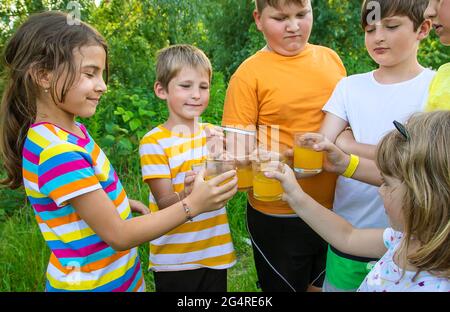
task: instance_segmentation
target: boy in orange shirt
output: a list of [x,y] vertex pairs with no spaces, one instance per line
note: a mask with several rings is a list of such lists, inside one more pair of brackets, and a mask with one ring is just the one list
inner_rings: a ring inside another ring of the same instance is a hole
[[[318,131],[324,118],[323,107],[331,95],[336,85],[347,73],[338,55],[330,49],[308,43],[313,23],[311,0],[256,0],[256,9],[253,15],[258,28],[264,35],[268,45],[243,62],[231,78],[226,96],[222,124],[228,128],[243,129],[247,130],[252,127],[258,130],[260,143],[267,138],[270,143],[269,149],[282,151],[293,146],[293,133],[299,131]],[[322,285],[325,265],[327,244],[283,202],[264,202],[256,200],[250,191],[248,198],[247,219],[259,282],[263,291],[298,291],[315,290]],[[336,175],[328,173],[322,173],[316,176],[299,180],[301,187],[316,200],[326,207],[332,208]]]

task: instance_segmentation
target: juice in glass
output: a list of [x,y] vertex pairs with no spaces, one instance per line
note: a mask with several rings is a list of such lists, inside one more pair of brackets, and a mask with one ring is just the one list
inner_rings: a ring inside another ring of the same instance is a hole
[[[213,179],[213,178],[231,170],[235,170],[236,169],[236,165],[234,160],[215,160],[207,159],[206,162],[206,167],[205,180],[207,181]],[[230,178],[225,181],[219,184],[219,185],[223,185],[231,181],[234,178]]]
[[253,194],[255,199],[268,202],[281,200],[283,191],[281,184],[278,180],[274,179],[267,178],[264,174],[266,172],[270,172],[277,171],[281,172],[282,168],[282,163],[279,161],[273,161],[259,162],[257,161],[253,163]]
[[316,133],[309,133],[305,140],[305,133],[301,132],[295,134],[294,141],[294,170],[299,173],[318,173],[322,172],[324,153],[322,152],[313,151],[312,146],[322,141],[324,137],[320,134]]
[[237,168],[238,186],[238,190],[241,191],[246,191],[252,188],[253,184],[253,170],[250,163],[247,165],[238,165]]

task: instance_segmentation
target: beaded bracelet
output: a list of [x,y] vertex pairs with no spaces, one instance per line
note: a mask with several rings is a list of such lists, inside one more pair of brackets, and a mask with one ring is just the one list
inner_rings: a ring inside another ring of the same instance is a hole
[[191,222],[193,221],[193,217],[192,217],[190,209],[188,205],[186,204],[184,200],[181,200],[182,206],[183,204],[183,208],[185,211],[187,220]]

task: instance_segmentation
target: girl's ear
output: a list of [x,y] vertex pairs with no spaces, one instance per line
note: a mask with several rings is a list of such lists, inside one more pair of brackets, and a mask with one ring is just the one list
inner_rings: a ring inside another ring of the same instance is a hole
[[154,89],[155,95],[159,98],[163,100],[166,100],[167,98],[167,92],[165,88],[163,86],[158,80],[154,85]]
[[43,69],[39,69],[33,66],[30,70],[31,71],[31,75],[33,78],[36,84],[41,88],[45,90],[51,89],[52,73],[47,70]]

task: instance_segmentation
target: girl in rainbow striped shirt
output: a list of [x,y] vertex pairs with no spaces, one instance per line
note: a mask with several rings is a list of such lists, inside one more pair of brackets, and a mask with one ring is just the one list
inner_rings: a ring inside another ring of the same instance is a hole
[[[103,75],[108,68],[107,61],[108,50],[104,39],[95,29],[80,21],[71,24],[69,15],[58,12],[47,12],[31,16],[17,31],[10,40],[6,48],[4,58],[6,62],[8,78],[1,105],[0,136],[0,147],[8,177],[1,183],[15,189],[23,183],[41,231],[51,251],[47,274],[46,291],[144,291],[145,287],[136,246],[157,238],[188,220],[202,213],[219,209],[237,192],[237,178],[222,186],[217,185],[236,175],[233,170],[205,183],[202,171],[195,180],[192,193],[181,201],[159,212],[146,214],[146,208],[142,203],[128,199],[121,183],[110,162],[83,125],[75,121],[76,116],[87,118],[92,116],[106,87]],[[142,216],[132,218],[131,211],[144,212]]]

